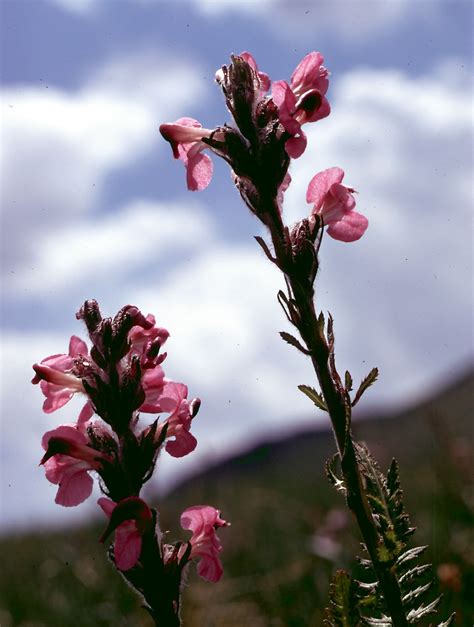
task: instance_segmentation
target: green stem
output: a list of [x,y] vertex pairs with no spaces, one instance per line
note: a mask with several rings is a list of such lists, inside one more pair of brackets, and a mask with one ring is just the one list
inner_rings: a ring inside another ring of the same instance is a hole
[[298,330],[311,355],[311,360],[327,406],[340,456],[342,469],[347,489],[347,502],[356,519],[376,573],[394,627],[407,627],[408,623],[402,601],[400,588],[397,579],[388,564],[381,562],[377,550],[379,542],[378,533],[365,492],[357,460],[350,427],[345,423],[348,419],[346,412],[346,400],[337,387],[331,375],[329,364],[329,348],[325,337],[319,327],[313,299],[314,290],[308,282],[302,283],[292,271],[291,262],[289,258],[283,224],[276,204],[267,214],[275,218],[270,226],[270,230],[276,256],[287,278],[292,291],[292,295],[299,314]]

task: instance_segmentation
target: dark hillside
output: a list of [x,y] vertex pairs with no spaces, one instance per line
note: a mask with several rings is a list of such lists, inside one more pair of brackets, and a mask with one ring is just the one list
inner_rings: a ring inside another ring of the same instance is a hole
[[[184,627],[321,627],[329,578],[337,568],[354,567],[353,556],[360,551],[359,540],[340,495],[329,486],[323,471],[324,461],[335,451],[331,434],[324,430],[297,434],[282,441],[264,443],[242,454],[221,463],[182,483],[163,503],[161,517],[163,529],[176,528],[180,512],[190,504],[211,503],[220,508],[233,527],[223,531],[225,576],[217,586],[199,581],[194,572],[189,575],[193,583],[185,592]],[[458,608],[458,625],[472,626],[474,617],[472,596],[468,592],[474,588],[474,556],[471,446],[473,377],[471,373],[434,398],[398,415],[373,417],[359,420],[354,427],[358,439],[365,440],[384,469],[394,455],[400,462],[402,486],[405,490],[407,509],[419,529],[414,539],[417,544],[430,544],[428,556],[440,578],[444,597],[442,615],[446,616],[448,608]],[[106,562],[102,547],[96,541],[101,532],[95,527],[67,533],[9,538],[1,540],[2,566],[0,574],[0,626],[5,627],[73,627],[151,625],[138,603]]]

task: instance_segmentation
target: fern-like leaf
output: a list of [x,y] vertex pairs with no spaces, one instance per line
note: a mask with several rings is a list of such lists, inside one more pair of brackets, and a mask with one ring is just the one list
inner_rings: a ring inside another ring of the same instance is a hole
[[317,392],[314,388],[306,385],[298,385],[298,389],[302,392],[320,409],[324,411],[328,411],[326,403],[321,393]]
[[374,384],[378,377],[379,373],[378,368],[374,367],[370,372],[362,381],[360,385],[352,402],[352,406],[354,407],[360,399],[365,391],[372,385]]
[[326,617],[323,624],[332,627],[357,627],[360,623],[360,615],[358,607],[358,599],[356,593],[356,583],[345,570],[337,570],[330,585],[329,594],[329,606],[325,609]]
[[[407,621],[411,624],[417,624],[431,614],[435,612],[441,597],[428,602],[427,597],[433,586],[433,580],[429,578],[430,564],[420,565],[415,563],[428,547],[424,546],[407,549],[407,542],[414,531],[404,507],[397,462],[393,460],[385,477],[364,445],[355,443],[356,454],[361,473],[365,481],[366,493],[379,536],[377,551],[379,561],[389,567],[396,576],[400,589],[402,603],[406,613]],[[359,606],[365,624],[375,627],[392,624],[386,608],[380,587],[373,584],[363,584],[359,583]],[[359,562],[373,578],[374,574],[372,562],[365,558],[358,558]],[[452,624],[453,617],[449,617],[446,626]]]

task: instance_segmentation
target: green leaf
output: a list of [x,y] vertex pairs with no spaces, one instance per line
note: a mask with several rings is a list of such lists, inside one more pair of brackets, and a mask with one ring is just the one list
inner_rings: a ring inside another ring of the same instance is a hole
[[321,393],[317,392],[314,388],[306,385],[299,385],[298,388],[301,391],[320,409],[324,411],[328,411],[326,403]]
[[379,374],[378,370],[375,366],[370,372],[362,381],[360,385],[352,402],[352,406],[354,407],[360,399],[364,392],[376,381]]
[[303,347],[301,343],[298,340],[298,339],[291,335],[291,334],[284,331],[279,332],[279,333],[283,340],[289,344],[293,346],[306,355],[310,355],[311,354],[309,350]]
[[358,608],[358,600],[356,594],[356,583],[345,570],[337,570],[330,585],[329,594],[329,606],[326,610],[326,618],[323,623],[331,627],[357,627],[360,623],[360,616]]

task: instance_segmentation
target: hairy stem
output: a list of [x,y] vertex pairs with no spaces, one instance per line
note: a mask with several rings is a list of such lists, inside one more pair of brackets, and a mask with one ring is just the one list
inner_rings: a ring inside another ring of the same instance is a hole
[[397,580],[389,565],[380,560],[378,554],[378,533],[365,492],[363,481],[358,465],[347,412],[347,405],[345,397],[338,388],[331,374],[329,363],[330,350],[325,337],[319,326],[313,299],[314,292],[311,284],[307,281],[302,281],[292,269],[292,264],[287,250],[288,244],[285,240],[285,233],[278,208],[274,202],[272,209],[265,214],[273,216],[272,222],[269,226],[276,256],[287,278],[299,316],[297,327],[306,346],[311,355],[311,360],[327,406],[341,460],[341,465],[347,490],[347,503],[356,519],[379,581],[394,627],[406,627],[408,624],[402,602],[400,588]]

